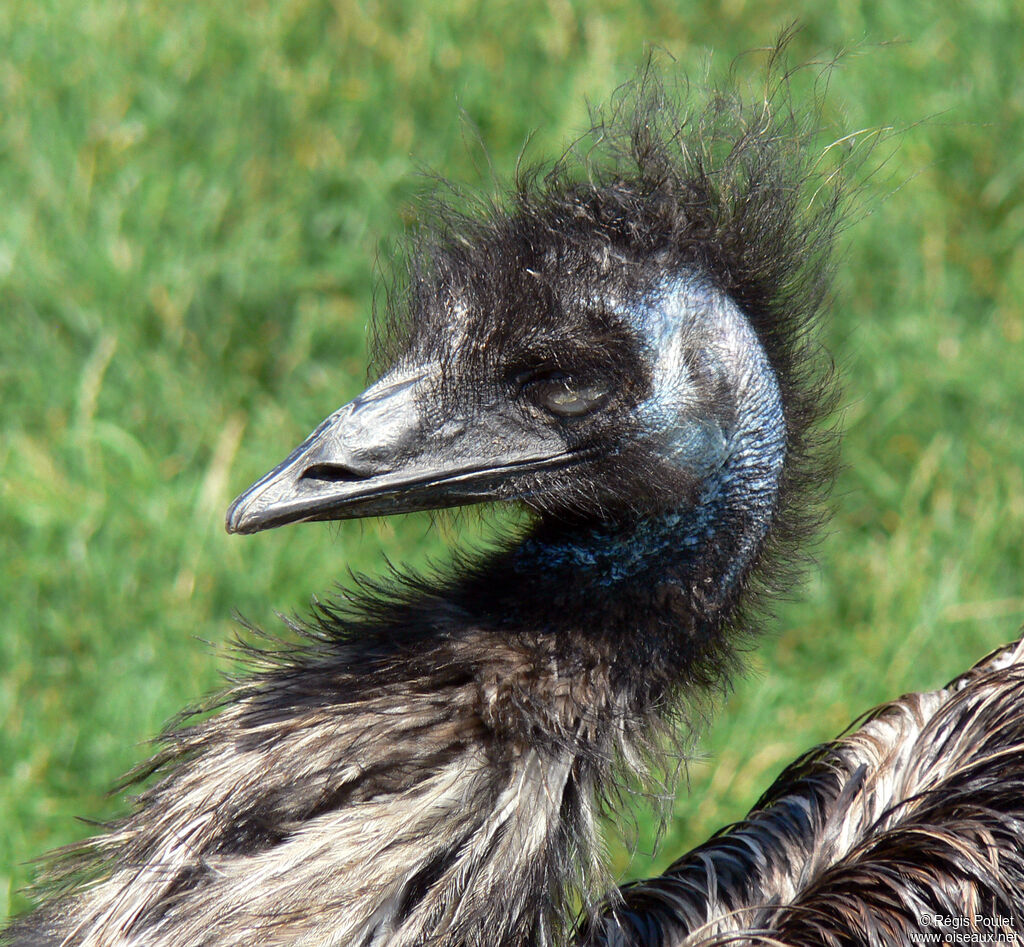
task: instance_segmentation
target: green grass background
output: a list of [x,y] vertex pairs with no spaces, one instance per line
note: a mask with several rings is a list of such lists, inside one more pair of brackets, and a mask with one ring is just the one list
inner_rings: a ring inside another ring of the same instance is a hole
[[[234,609],[270,628],[352,569],[378,571],[382,556],[417,563],[452,539],[423,519],[294,528],[249,538],[227,537],[221,523],[227,501],[291,448],[323,416],[360,389],[378,250],[413,220],[423,165],[472,186],[481,183],[479,135],[499,176],[510,173],[527,137],[531,156],[554,154],[587,124],[585,101],[602,102],[657,43],[696,77],[709,57],[720,71],[740,52],[769,42],[796,16],[805,26],[790,47],[796,61],[855,47],[831,77],[828,114],[840,129],[913,125],[897,139],[883,178],[900,186],[869,194],[868,213],[844,237],[829,341],[844,375],[846,436],[836,515],[807,584],[781,615],[704,740],[655,865],[743,813],[785,762],[877,701],[941,683],[1017,632],[1024,610],[1024,11],[1014,0],[955,5],[912,2],[620,2],[415,3],[300,0],[245,4],[8,0],[0,6],[0,915],[25,908],[30,858],[90,831],[74,817],[109,818],[125,804],[105,793],[171,715],[219,685]],[[650,872],[650,830],[643,826],[632,862],[621,844],[613,853],[621,874]],[[738,71],[757,76],[761,59],[748,56]]]

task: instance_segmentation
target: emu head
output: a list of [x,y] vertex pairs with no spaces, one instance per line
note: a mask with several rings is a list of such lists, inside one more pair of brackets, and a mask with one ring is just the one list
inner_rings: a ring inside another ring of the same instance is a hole
[[433,273],[416,284],[408,333],[395,360],[379,381],[328,418],[287,459],[238,499],[229,513],[229,529],[242,533],[301,520],[342,518],[437,508],[498,499],[516,499],[557,518],[598,517],[605,520],[654,512],[693,491],[708,472],[723,463],[736,396],[713,334],[718,328],[717,309],[731,304],[706,278],[673,258],[670,246],[640,251],[628,238],[592,221],[584,227],[550,213],[546,216],[509,218],[487,239],[468,248],[448,246],[441,266],[433,256]]
[[561,163],[546,176],[521,181],[506,210],[486,209],[475,217],[442,209],[437,226],[416,241],[404,300],[388,314],[389,360],[380,380],[324,421],[288,458],[239,497],[228,511],[228,530],[245,533],[298,521],[336,519],[441,508],[492,500],[520,500],[552,521],[615,524],[651,517],[692,502],[736,449],[737,418],[755,402],[779,467],[815,410],[798,384],[805,323],[819,307],[836,205],[809,217],[801,205],[807,161],[797,141],[759,113],[745,114],[736,103],[715,103],[704,118],[719,123],[730,109],[739,124],[736,141],[723,158],[678,144],[682,123],[669,108],[645,100],[622,130],[601,130],[614,160],[584,183]]

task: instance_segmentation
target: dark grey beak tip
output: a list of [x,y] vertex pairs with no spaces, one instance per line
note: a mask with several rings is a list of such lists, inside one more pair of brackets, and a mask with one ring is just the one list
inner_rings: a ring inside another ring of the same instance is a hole
[[228,534],[252,534],[307,518],[316,511],[315,504],[296,496],[292,490],[281,497],[281,479],[285,481],[285,486],[292,487],[292,481],[286,470],[283,478],[279,477],[280,467],[256,483],[233,501],[226,513],[225,527]]
[[252,500],[252,489],[243,493],[232,502],[227,511],[225,521],[226,531],[230,534],[251,534],[262,530],[268,525],[265,517],[261,517]]
[[232,534],[243,534],[255,531],[246,521],[244,506],[241,502],[244,497],[237,497],[229,507],[226,514],[225,525],[227,533]]

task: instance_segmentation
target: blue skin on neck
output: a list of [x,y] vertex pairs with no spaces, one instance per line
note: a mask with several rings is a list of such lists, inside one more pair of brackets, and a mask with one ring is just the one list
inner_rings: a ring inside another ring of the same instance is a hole
[[[712,547],[717,560],[717,594],[724,597],[753,561],[771,525],[785,454],[786,430],[778,382],[754,330],[736,306],[720,292],[689,275],[669,280],[632,309],[611,305],[641,338],[651,365],[652,395],[636,408],[645,428],[660,435],[665,459],[699,478],[703,485],[696,502],[643,519],[631,530],[596,527],[551,543],[528,538],[515,552],[513,560],[519,570],[569,571],[589,583],[607,587],[657,576],[658,581],[685,582],[691,567]],[[701,391],[686,366],[685,351],[696,352],[707,371],[719,377],[735,401],[729,429],[725,430],[698,401]]]

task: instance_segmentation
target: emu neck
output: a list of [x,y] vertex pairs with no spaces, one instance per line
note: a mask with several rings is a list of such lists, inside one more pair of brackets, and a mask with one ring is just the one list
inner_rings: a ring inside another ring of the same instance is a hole
[[[684,498],[660,512],[625,524],[599,523],[566,531],[543,525],[513,552],[513,562],[524,587],[518,593],[519,600],[546,600],[543,595],[561,587],[569,624],[605,631],[626,652],[660,658],[665,674],[684,680],[704,649],[720,645],[710,639],[729,621],[775,519],[786,447],[786,428],[778,382],[758,338],[741,312],[723,295],[679,281],[630,314],[658,354],[654,372],[654,396],[640,408],[649,423],[663,425],[665,456],[700,482],[695,498]],[[683,348],[699,346],[712,385],[730,398],[722,422],[695,413],[690,395],[695,385]],[[678,647],[689,638],[692,647]]]

